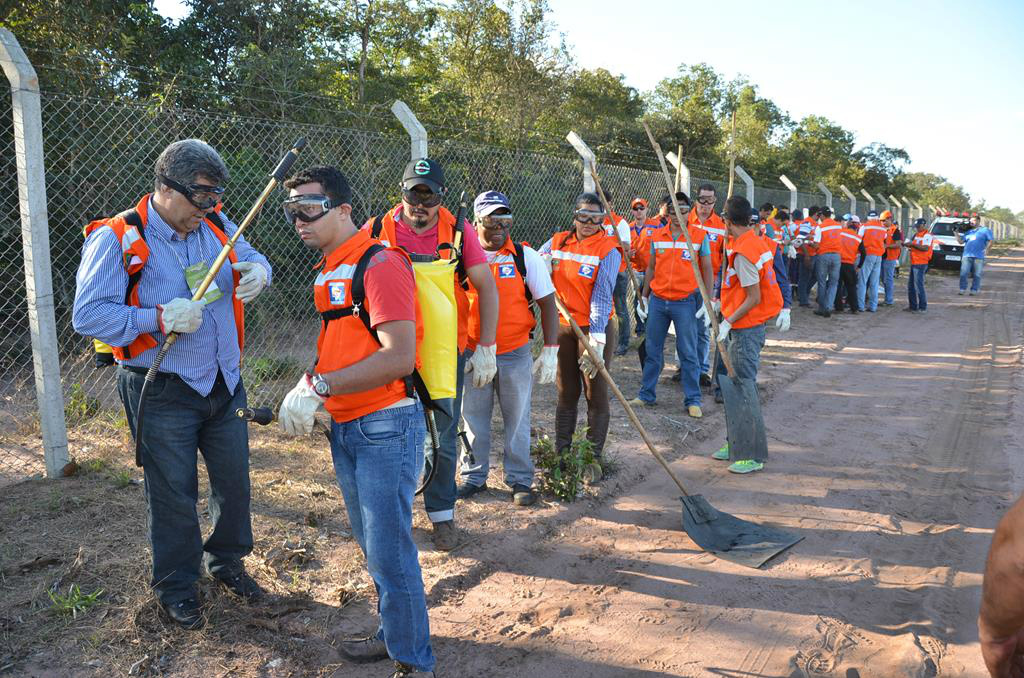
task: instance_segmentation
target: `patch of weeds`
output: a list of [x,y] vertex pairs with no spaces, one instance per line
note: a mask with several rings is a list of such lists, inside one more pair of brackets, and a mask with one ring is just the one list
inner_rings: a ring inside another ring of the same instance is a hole
[[111,476],[116,488],[123,489],[128,487],[133,484],[133,480],[131,472],[127,470],[121,470]]
[[601,474],[601,467],[596,461],[593,451],[593,443],[586,438],[587,428],[583,427],[576,431],[568,447],[562,450],[556,450],[553,441],[546,435],[541,436],[533,445],[532,455],[538,468],[542,470],[541,489],[564,501],[571,502],[578,497],[584,484],[599,479]]
[[75,382],[71,387],[65,399],[65,416],[69,426],[81,424],[92,418],[101,408],[100,400],[88,394],[80,382]]
[[299,370],[299,363],[295,359],[289,358],[261,357],[252,360],[247,363],[246,385],[248,389],[254,390],[266,382],[282,378],[290,374],[296,374]]
[[51,490],[47,503],[47,508],[51,513],[55,513],[59,511],[63,504],[63,496],[60,490],[56,488]]
[[82,466],[83,471],[87,473],[99,473],[106,469],[107,464],[105,460],[97,458],[91,459],[85,462]]
[[55,613],[64,616],[69,616],[76,619],[79,614],[83,614],[98,603],[99,596],[104,592],[101,588],[90,594],[83,594],[78,584],[72,584],[66,595],[50,591],[48,594],[52,602],[51,610]]

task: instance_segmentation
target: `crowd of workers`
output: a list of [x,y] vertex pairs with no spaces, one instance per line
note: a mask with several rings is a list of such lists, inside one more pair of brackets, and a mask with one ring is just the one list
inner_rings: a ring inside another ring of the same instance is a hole
[[[456,547],[455,504],[487,489],[495,399],[504,423],[503,471],[511,502],[524,507],[536,502],[530,437],[532,385],[556,382],[555,447],[563,450],[574,437],[580,396],[586,398],[588,438],[598,459],[602,458],[610,420],[609,383],[598,373],[629,350],[634,312],[643,380],[633,406],[655,405],[669,327],[673,327],[679,380],[688,416],[702,418],[702,388],[714,388],[725,367],[710,356],[725,346],[734,378],[756,380],[767,322],[783,332],[790,328],[792,292],[803,307],[817,285],[817,315],[876,310],[879,278],[889,306],[900,248],[910,248],[910,311],[926,311],[923,275],[932,248],[926,226],[918,221],[913,237],[905,239],[888,212],[836,221],[827,207],[789,213],[765,203],[756,212],[742,196],[722,201],[711,184],[700,185],[694,201],[684,191],[662,197],[651,217],[646,198],[631,200],[631,221],[616,215],[607,195],[584,192],[574,200],[570,223],[536,249],[514,240],[514,201],[496,190],[483,191],[474,201],[472,222],[460,223],[443,204],[446,192],[443,167],[423,157],[408,164],[401,179],[402,202],[360,226],[353,219],[351,186],[339,168],[312,166],[287,179],[283,212],[301,243],[322,255],[311,300],[321,317],[315,362],[280,404],[279,423],[288,434],[309,434],[318,408],[329,412],[331,455],[352,528],[379,594],[379,630],[369,637],[342,640],[338,648],[353,661],[395,660],[395,676],[427,676],[434,670],[425,597],[412,530],[413,499],[424,457],[424,395],[416,386],[424,324],[417,292],[416,263],[453,258],[457,354],[454,407],[435,411],[439,442],[434,474],[422,495],[438,551]],[[230,591],[252,602],[264,594],[241,564],[252,548],[248,432],[236,411],[247,406],[239,365],[244,339],[244,307],[272,282],[272,265],[241,237],[203,300],[191,300],[220,248],[238,229],[220,210],[228,169],[215,149],[191,138],[168,145],[156,162],[153,192],[142,197],[133,209],[89,225],[78,274],[73,320],[76,331],[112,345],[119,390],[133,435],[139,437],[153,555],[152,584],[162,608],[177,624],[194,629],[205,623],[195,586],[203,568]],[[197,452],[202,452],[210,481],[212,533],[203,542],[197,512]],[[178,333],[147,396],[145,426],[139,420],[139,395],[148,369],[167,333]],[[761,470],[766,461],[726,447],[712,455],[740,474]],[[532,343],[537,307],[544,344],[535,358]],[[459,419],[475,454],[458,454]],[[633,309],[627,305],[629,287],[635,287]]]

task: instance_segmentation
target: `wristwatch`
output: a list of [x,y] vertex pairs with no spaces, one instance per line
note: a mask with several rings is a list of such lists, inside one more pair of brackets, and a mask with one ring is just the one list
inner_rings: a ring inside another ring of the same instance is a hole
[[315,393],[321,397],[326,398],[330,396],[330,387],[327,381],[319,374],[313,374],[310,378],[311,387]]

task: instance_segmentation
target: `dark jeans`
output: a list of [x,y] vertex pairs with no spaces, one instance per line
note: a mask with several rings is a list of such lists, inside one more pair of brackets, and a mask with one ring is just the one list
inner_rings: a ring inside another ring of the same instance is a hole
[[627,296],[631,286],[628,278],[629,274],[625,271],[617,274],[616,282],[613,293],[613,298],[615,313],[618,320],[618,332],[617,353],[622,354],[628,352],[630,336],[630,317],[629,306],[627,302]]
[[846,305],[852,310],[861,310],[857,301],[857,282],[858,278],[856,266],[855,264],[842,263],[840,270],[840,281],[835,303],[835,311],[842,311]]
[[928,268],[928,264],[920,264],[916,265],[912,265],[910,275],[908,281],[908,297],[909,307],[913,310],[926,310],[927,306],[927,302],[925,288],[925,276]]
[[456,474],[458,466],[458,455],[457,443],[459,422],[461,418],[462,401],[465,377],[465,365],[469,351],[459,356],[457,362],[457,389],[452,411],[454,416],[450,418],[439,412],[434,413],[440,440],[440,448],[437,455],[435,476],[422,494],[425,508],[429,520],[433,523],[449,521],[454,519],[454,509],[456,497]]
[[799,254],[797,259],[800,263],[799,269],[798,290],[798,303],[802,306],[806,306],[810,305],[809,296],[812,287],[816,283],[815,266],[815,257]]
[[[730,332],[727,348],[734,373],[730,375],[733,380],[745,379],[753,382],[756,390],[756,384],[761,352],[765,343],[765,327],[763,323],[750,328],[734,329]],[[761,462],[766,461],[767,456],[755,459],[749,450],[730,450],[730,460],[734,462],[742,460],[751,459]]]
[[818,310],[822,312],[832,312],[838,285],[841,266],[840,254],[836,252],[818,254],[815,258],[815,270],[817,278],[817,294]]
[[[235,415],[236,410],[247,406],[245,388],[240,380],[232,396],[219,374],[209,395],[204,397],[175,375],[161,373],[147,391],[142,437],[142,458],[153,560],[151,585],[163,603],[170,604],[191,596],[203,561],[213,576],[229,576],[243,571],[241,559],[252,551],[253,544],[250,517],[249,449],[247,423]],[[136,433],[137,406],[144,375],[118,367],[118,389],[132,433]],[[196,505],[198,500],[198,451],[203,454],[210,485],[208,509],[213,528],[208,538],[203,542]]]
[[[569,446],[576,427],[578,402],[581,394],[586,395],[588,427],[587,437],[594,445],[594,455],[598,458],[602,454],[610,421],[609,386],[600,373],[591,379],[583,375],[577,362],[583,350],[571,327],[560,324],[558,338],[558,364],[556,382],[558,396],[555,425],[556,430],[555,447],[558,451]],[[603,358],[606,366],[610,368],[615,348],[615,339],[617,335],[616,318],[611,318],[606,330],[606,342]],[[584,334],[589,330],[583,327]]]

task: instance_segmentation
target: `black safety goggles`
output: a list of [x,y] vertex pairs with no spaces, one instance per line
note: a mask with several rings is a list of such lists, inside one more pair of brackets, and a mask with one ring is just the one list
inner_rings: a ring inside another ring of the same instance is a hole
[[224,187],[194,183],[186,185],[180,183],[163,175],[159,175],[160,182],[183,195],[194,206],[199,209],[210,210],[220,203],[222,195],[225,191]]
[[282,207],[286,221],[289,225],[293,225],[296,219],[308,223],[313,222],[323,217],[333,208],[338,206],[325,195],[315,194],[305,194],[291,197],[283,203]]
[[443,198],[443,194],[432,192],[426,193],[409,189],[402,189],[403,201],[412,206],[434,207],[440,204]]

